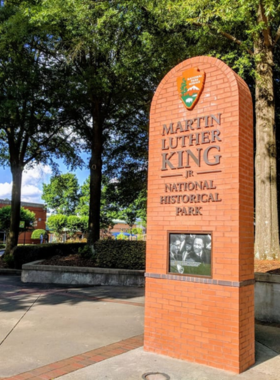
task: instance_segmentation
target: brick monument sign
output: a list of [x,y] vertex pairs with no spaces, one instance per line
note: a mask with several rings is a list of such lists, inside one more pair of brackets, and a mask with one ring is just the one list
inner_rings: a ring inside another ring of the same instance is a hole
[[246,369],[254,363],[254,281],[253,258],[253,118],[251,94],[245,82],[220,60],[209,57],[197,57],[185,61],[175,67],[167,74],[158,87],[151,106],[149,146],[148,203],[146,281],[145,333],[144,349],[149,351],[212,366],[239,373]]

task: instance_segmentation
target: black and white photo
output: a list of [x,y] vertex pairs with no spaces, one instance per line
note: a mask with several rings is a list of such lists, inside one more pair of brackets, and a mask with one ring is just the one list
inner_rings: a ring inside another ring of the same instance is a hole
[[174,273],[204,276],[211,276],[211,265],[212,243],[212,233],[187,233],[181,232],[173,233],[169,233],[169,272]]

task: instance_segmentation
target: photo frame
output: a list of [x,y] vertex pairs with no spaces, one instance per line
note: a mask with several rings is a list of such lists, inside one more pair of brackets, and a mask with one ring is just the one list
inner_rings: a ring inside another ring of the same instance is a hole
[[186,275],[208,277],[212,278],[212,232],[177,231],[168,231],[168,273],[172,273],[182,275]]

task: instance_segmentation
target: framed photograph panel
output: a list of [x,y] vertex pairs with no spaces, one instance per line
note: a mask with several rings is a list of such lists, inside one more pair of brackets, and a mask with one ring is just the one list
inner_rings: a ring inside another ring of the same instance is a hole
[[169,273],[185,275],[199,276],[212,277],[212,232],[201,233],[199,232],[183,232],[168,232],[168,261]]

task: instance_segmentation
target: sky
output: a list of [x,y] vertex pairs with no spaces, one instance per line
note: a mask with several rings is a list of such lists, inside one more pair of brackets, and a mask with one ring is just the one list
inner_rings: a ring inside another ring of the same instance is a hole
[[[48,165],[42,165],[40,164],[35,167],[27,171],[23,171],[22,188],[22,192],[21,201],[29,202],[34,203],[45,203],[41,198],[42,192],[42,184],[44,183],[48,184],[52,175],[52,168]],[[10,169],[7,166],[6,168],[0,167],[0,199],[11,199],[12,177]],[[78,169],[72,172],[77,176],[80,186],[84,183],[86,179],[89,175],[89,170],[85,167],[82,169]],[[65,173],[70,172],[61,160],[57,160],[61,174]],[[87,158],[85,154],[81,158],[87,163]]]

